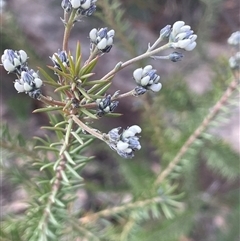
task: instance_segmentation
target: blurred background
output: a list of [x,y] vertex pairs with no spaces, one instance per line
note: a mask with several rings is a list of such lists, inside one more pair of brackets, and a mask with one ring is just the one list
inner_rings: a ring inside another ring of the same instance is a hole
[[[110,90],[111,94],[118,90],[123,93],[135,87],[132,78],[133,69],[151,63],[160,76],[163,87],[159,93],[141,98],[128,98],[121,101],[116,111],[124,114],[118,119],[104,117],[94,126],[105,132],[119,126],[126,127],[135,124],[141,125],[143,131],[141,140],[142,150],[131,160],[123,160],[102,143],[95,141],[94,147],[88,151],[97,158],[86,166],[83,173],[87,186],[79,191],[79,204],[87,210],[93,212],[111,204],[118,203],[122,197],[134,199],[147,195],[147,190],[158,173],[171,161],[185,141],[197,127],[228,86],[231,72],[228,66],[228,58],[232,55],[226,39],[234,32],[240,29],[240,4],[238,0],[164,0],[150,0],[118,1],[122,5],[116,8],[107,1],[98,0],[96,13],[76,24],[70,37],[70,49],[74,53],[77,40],[81,43],[83,58],[87,59],[89,52],[89,42],[88,33],[93,28],[107,27],[116,31],[116,37],[112,50],[103,56],[96,68],[96,77],[101,77],[113,68],[117,62],[126,60],[146,51],[148,43],[152,43],[157,39],[160,29],[169,24],[172,25],[175,21],[182,20],[191,27],[198,36],[196,49],[190,52],[184,52],[184,59],[180,62],[174,63],[169,61],[148,59],[117,74]],[[212,137],[204,140],[187,153],[179,173],[175,172],[175,177],[179,182],[179,192],[183,191],[185,195],[183,200],[188,208],[188,213],[172,220],[152,220],[142,226],[146,233],[138,232],[132,240],[225,241],[239,241],[239,150],[239,95],[235,94],[227,109],[206,132]],[[1,37],[0,52],[3,53],[4,49],[24,49],[30,57],[29,66],[36,70],[36,66],[43,67],[52,63],[48,57],[62,47],[63,25],[60,19],[63,15],[59,0],[17,0],[0,1],[1,11]],[[13,86],[15,76],[8,74],[0,65],[1,100],[0,107],[2,124],[7,124],[13,132],[20,133],[29,140],[35,135],[43,136],[44,132],[39,127],[48,123],[45,114],[32,114],[33,110],[42,105],[23,94],[17,94]],[[2,178],[1,206],[18,213],[23,208],[18,201],[26,198],[26,193],[20,189],[15,190],[8,181]],[[124,11],[122,20],[116,17],[120,11]],[[44,86],[45,94],[51,93],[52,89]],[[171,53],[170,49],[165,54]]]

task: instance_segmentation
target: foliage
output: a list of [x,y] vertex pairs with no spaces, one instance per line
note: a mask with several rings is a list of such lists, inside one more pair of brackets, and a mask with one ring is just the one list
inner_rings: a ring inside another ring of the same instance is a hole
[[[131,241],[140,240],[149,241],[153,240],[170,241],[185,239],[206,240],[214,233],[211,240],[235,240],[238,236],[239,208],[238,189],[234,186],[239,176],[239,155],[213,134],[215,129],[222,125],[238,103],[237,83],[224,61],[215,62],[216,75],[213,79],[213,88],[200,97],[190,91],[180,75],[171,75],[164,85],[164,91],[153,99],[150,94],[140,102],[141,119],[145,130],[142,137],[142,155],[130,161],[122,159],[128,155],[116,149],[120,146],[112,144],[109,133],[103,133],[91,126],[104,115],[108,117],[121,116],[117,113],[112,113],[113,103],[127,96],[136,95],[136,90],[121,94],[115,92],[110,99],[110,104],[101,109],[99,103],[105,103],[113,79],[117,72],[136,61],[118,62],[114,69],[100,79],[94,79],[94,70],[102,55],[108,53],[108,46],[98,52],[92,40],[90,55],[86,61],[82,59],[81,44],[77,43],[74,55],[68,49],[68,38],[71,30],[77,19],[75,18],[76,8],[68,16],[65,11],[63,22],[65,27],[63,46],[64,52],[54,54],[51,58],[55,66],[48,66],[48,70],[39,67],[39,74],[47,85],[54,90],[57,99],[41,94],[35,98],[45,105],[35,110],[34,113],[43,113],[48,116],[49,124],[42,127],[47,134],[30,141],[10,130],[7,125],[2,125],[0,146],[2,155],[1,170],[8,185],[12,185],[14,190],[23,189],[26,193],[25,206],[17,213],[7,211],[3,212],[0,233],[1,240],[22,241],[72,240]],[[124,46],[129,55],[135,56],[137,48],[132,47],[133,35],[127,40],[126,35],[130,32],[128,23],[123,18],[124,11],[119,1],[102,0],[99,4],[104,15],[96,14],[116,30],[121,46]],[[110,146],[99,148],[102,155],[93,156],[96,152],[94,139],[99,139]],[[210,181],[205,180],[204,168],[218,175],[210,175]],[[154,49],[149,45],[147,51],[139,61],[152,55],[148,53]],[[38,89],[35,84],[30,91],[26,91],[29,95]],[[213,229],[209,234],[206,225],[211,225]],[[87,197],[85,202],[80,195],[84,193]],[[218,219],[223,220],[223,224],[214,222]],[[116,157],[116,153],[111,151],[116,150],[121,157]],[[112,174],[112,179],[103,179]],[[228,190],[223,190],[225,183]],[[51,75],[49,70],[56,74]],[[223,81],[218,81],[221,76]],[[156,172],[156,167],[161,170]]]

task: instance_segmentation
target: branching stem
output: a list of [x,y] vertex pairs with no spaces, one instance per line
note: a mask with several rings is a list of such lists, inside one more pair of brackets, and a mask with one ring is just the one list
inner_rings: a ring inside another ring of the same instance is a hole
[[70,16],[68,20],[67,18],[67,14],[64,14],[64,21],[66,21],[65,30],[64,29],[63,44],[62,49],[67,52],[68,52],[68,42],[71,30],[74,24],[75,17],[76,13],[76,9],[72,9],[74,10],[72,11]]
[[133,58],[127,61],[122,63],[116,69],[116,67],[103,77],[102,76],[102,80],[106,79],[113,75],[113,76],[122,69],[132,64],[141,60],[152,56],[164,50],[169,48],[170,47],[170,43],[168,43],[154,50],[148,52],[148,51],[143,54]]
[[124,211],[128,211],[131,209],[139,209],[151,204],[158,203],[162,202],[164,200],[160,197],[153,197],[155,198],[148,199],[141,201],[137,201],[132,203],[128,203],[124,205],[116,207],[106,209],[86,216],[79,219],[80,223],[85,224],[95,222],[100,218],[104,217],[108,217],[113,216],[119,213],[126,212]]
[[194,142],[205,130],[209,125],[209,124],[215,117],[221,109],[224,104],[226,104],[227,101],[237,87],[238,86],[238,82],[235,78],[229,85],[227,89],[219,100],[212,109],[210,113],[207,115],[199,126],[187,140],[174,158],[168,165],[165,170],[160,173],[157,177],[156,182],[155,180],[155,185],[159,185],[172,171],[175,167],[180,161],[183,156]]

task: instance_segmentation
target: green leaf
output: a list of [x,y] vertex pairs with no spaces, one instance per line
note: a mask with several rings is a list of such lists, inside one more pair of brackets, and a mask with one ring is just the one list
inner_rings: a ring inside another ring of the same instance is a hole
[[108,80],[92,80],[85,83],[84,82],[84,86],[88,86],[101,84],[105,84],[109,82],[109,78]]
[[65,86],[61,86],[55,89],[54,92],[60,92],[58,91],[65,92],[63,91],[68,90],[72,87],[69,85],[63,85]]
[[81,76],[91,73],[91,72],[96,65],[98,61],[98,57],[95,58],[86,65],[82,67],[78,75],[81,80]]
[[[56,58],[57,62],[59,65],[61,69],[60,72],[63,73],[61,72],[66,73],[67,73],[67,69],[63,64],[61,61],[61,60],[57,54],[54,54],[55,58]],[[59,71],[59,70],[55,68],[52,69],[57,72]]]
[[48,83],[54,86],[59,86],[59,85],[56,80],[55,80],[43,69],[39,67],[40,68],[38,68],[42,76],[43,75],[47,81],[43,81],[46,83]]
[[102,89],[97,92],[96,95],[100,95],[105,94],[108,89],[109,89],[112,83],[108,83],[110,84],[105,85]]
[[63,125],[69,124],[68,123],[68,121],[64,121],[66,120],[63,121],[58,123],[54,126],[57,127]]
[[41,129],[45,129],[49,130],[58,131],[65,132],[65,129],[60,127],[58,127],[52,126],[54,127],[48,126],[42,126]]
[[93,119],[98,119],[98,117],[94,114],[91,113],[91,112],[84,108],[80,108],[81,113],[82,112],[87,116]]
[[77,133],[72,131],[71,133],[75,138],[81,145],[84,143],[82,139]]
[[83,179],[69,164],[66,164],[66,166],[67,170],[73,174],[73,176],[74,176],[78,179],[82,181]]
[[77,88],[86,99],[91,99],[88,94],[83,88],[79,87],[77,87]]
[[76,76],[76,72],[75,65],[71,56],[70,50],[68,54],[69,66],[69,70],[72,76]]
[[76,73],[79,73],[81,64],[81,46],[79,41],[78,40],[76,48],[75,61],[75,69]]
[[77,152],[81,152],[81,150],[85,148],[85,147],[90,145],[94,140],[94,138],[90,139],[87,141],[82,145],[81,145],[70,151],[70,154],[75,154]]
[[48,163],[44,165],[40,168],[40,171],[44,170],[44,169],[54,165],[54,164],[55,163],[52,162]]
[[69,180],[64,170],[60,170],[61,176],[64,182],[68,185],[69,185]]
[[62,107],[53,107],[49,106],[51,107],[40,108],[33,111],[32,113],[49,112],[52,111],[61,110],[64,108]]
[[67,161],[73,165],[77,165],[76,164],[73,160],[69,153],[66,151],[63,152],[63,153],[67,160]]
[[164,214],[167,219],[172,219],[174,217],[173,213],[169,207],[163,203],[160,204],[160,205]]
[[51,151],[55,152],[59,152],[59,150],[55,148],[46,146],[35,146],[34,149],[43,150]]

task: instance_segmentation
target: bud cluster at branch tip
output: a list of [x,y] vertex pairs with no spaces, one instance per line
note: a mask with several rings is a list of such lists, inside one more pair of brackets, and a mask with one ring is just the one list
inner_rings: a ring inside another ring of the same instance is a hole
[[233,46],[237,48],[238,48],[239,51],[240,45],[240,31],[235,31],[237,32],[232,33],[230,37],[229,37],[227,41],[229,45]]
[[14,51],[10,49],[6,49],[1,57],[1,59],[4,69],[9,72],[18,73],[20,74],[23,68],[24,69],[25,69],[27,65],[27,61],[28,57],[25,51],[24,50]]
[[118,153],[121,157],[126,158],[131,158],[134,156],[134,152],[141,149],[141,146],[139,140],[138,134],[141,133],[141,129],[138,125],[134,125],[124,130],[120,135],[119,132],[121,128],[122,127],[112,129],[112,130],[108,132],[107,138],[108,138],[107,142],[110,147]]
[[[54,64],[54,68],[56,68],[62,71],[62,70],[57,58],[55,57],[57,56],[63,65],[65,67],[69,67],[69,61],[68,56],[66,52],[67,51],[62,51],[58,50],[58,53],[54,53],[50,58]],[[72,55],[71,58],[73,59]]]
[[72,9],[70,8],[77,9],[77,14],[80,15],[86,16],[90,16],[96,11],[96,7],[95,2],[96,4],[97,0],[63,0],[61,6],[62,4],[62,8],[67,12],[68,12]]
[[179,48],[189,51],[193,50],[196,46],[197,45],[195,41],[197,38],[197,36],[193,31],[189,25],[185,25],[185,22],[181,21],[178,21],[174,23],[172,27],[172,30],[169,37],[169,42],[171,43],[171,47],[177,49],[175,48]]
[[[156,74],[156,70],[151,67],[153,66],[149,65],[148,65],[143,68],[139,68],[137,69],[133,72],[133,76],[138,85],[145,89],[150,90],[154,92],[158,92],[162,88],[162,84],[160,82],[159,84],[160,76]],[[139,90],[138,90],[138,91],[142,92]],[[136,92],[136,89],[135,90]]]
[[113,30],[108,31],[108,28],[102,28],[98,30],[95,28],[90,31],[89,35],[91,43],[91,47],[90,48],[92,52],[95,47],[103,53],[107,53],[111,50],[113,42],[114,34],[115,36],[115,31]]
[[111,95],[107,95],[105,98],[101,99],[97,99],[96,102],[98,107],[97,114],[100,118],[101,117],[105,114],[113,112],[117,106],[119,102],[120,101],[112,101],[111,99]]
[[240,31],[235,31],[237,32],[233,32],[230,37],[229,37],[227,41],[229,45],[233,47],[233,54],[229,59],[229,66],[234,70],[239,70],[240,66]]
[[10,49],[6,49],[1,57],[2,64],[6,71],[10,73],[14,73],[17,75],[18,79],[15,80],[14,85],[15,89],[19,92],[18,93],[24,92],[27,93],[30,97],[35,99],[39,98],[39,97],[41,93],[40,89],[43,83],[39,76],[37,72],[36,73],[33,69],[29,69],[27,65],[27,61],[28,57],[26,52],[22,50],[16,51],[14,51]]

